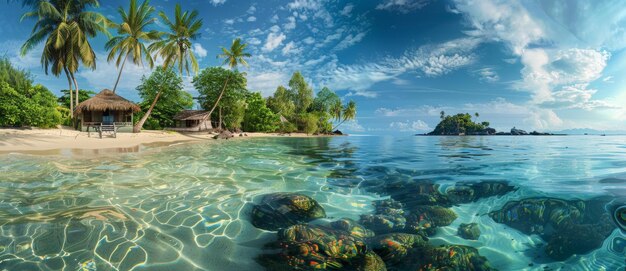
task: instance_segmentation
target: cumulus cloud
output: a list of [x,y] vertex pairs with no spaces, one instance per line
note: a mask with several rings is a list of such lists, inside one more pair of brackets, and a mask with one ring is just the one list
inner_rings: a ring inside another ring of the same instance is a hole
[[193,43],[193,47],[192,50],[197,57],[199,58],[203,58],[207,56],[207,50],[203,48],[201,44],[197,43]]
[[269,33],[267,37],[265,45],[263,47],[263,51],[269,52],[272,51],[281,45],[282,43],[286,38],[285,34],[279,33]]
[[340,127],[342,130],[354,132],[363,132],[366,130],[362,125],[361,126],[357,120],[353,120],[351,121],[347,121],[343,123]]
[[254,22],[258,19],[254,16],[249,16],[251,17],[248,17],[247,21],[250,22]]
[[420,9],[429,4],[432,0],[384,0],[383,2],[376,6],[376,9],[381,10],[400,11],[398,12],[407,13],[417,9]]
[[421,120],[413,121],[411,122],[407,120],[408,121],[400,122],[393,122],[389,124],[389,128],[403,132],[408,132],[427,131],[432,131],[432,127],[431,129],[428,124]]
[[354,5],[352,4],[347,4],[342,10],[340,13],[341,15],[346,16],[350,16],[354,8]]
[[225,3],[227,1],[225,0],[209,0],[209,2],[215,6],[217,6]]
[[291,16],[287,18],[288,22],[282,27],[287,31],[295,29],[296,25],[296,21],[295,17]]
[[293,41],[291,41],[285,45],[282,50],[283,55],[285,55],[298,54],[302,52],[302,49],[297,47]]

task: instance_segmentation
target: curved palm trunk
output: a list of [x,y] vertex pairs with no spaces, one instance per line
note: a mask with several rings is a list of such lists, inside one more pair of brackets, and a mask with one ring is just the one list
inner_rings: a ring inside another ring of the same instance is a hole
[[123,70],[128,57],[129,53],[127,53],[121,67],[120,66],[120,71],[119,71],[117,79],[113,89],[113,93],[117,92],[116,91],[116,89],[120,80],[121,76]]
[[64,70],[67,77],[69,87],[70,101],[70,119],[73,119],[74,105],[72,86],[72,81],[69,73],[67,68],[65,67],[64,66]]
[[222,90],[215,103],[211,110],[209,111],[208,118],[210,118],[212,114],[218,105],[221,99],[222,98],[225,91],[225,90],[230,78],[230,75],[225,82],[225,83]]
[[333,130],[331,132],[337,129],[340,125],[344,123],[347,119],[343,119],[340,123],[330,130]]
[[146,120],[147,120],[151,113],[159,98],[161,94],[161,91],[159,91],[155,97],[154,101],[153,102],[146,113],[133,128],[133,133],[140,133],[143,126]]
[[[75,106],[77,107],[79,103],[79,90],[78,85],[73,72],[70,72],[70,75],[74,83],[75,91]],[[75,119],[74,124],[74,129],[78,129],[78,123],[77,119]]]

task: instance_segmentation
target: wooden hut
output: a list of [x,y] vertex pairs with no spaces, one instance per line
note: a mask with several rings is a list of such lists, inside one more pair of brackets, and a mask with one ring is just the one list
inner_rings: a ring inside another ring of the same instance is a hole
[[142,110],[134,103],[116,94],[112,91],[108,89],[104,89],[93,97],[78,104],[75,109],[74,115],[80,119],[81,127],[81,131],[87,131],[88,128],[106,125],[115,125],[118,132],[132,132],[133,120],[133,114]]
[[202,110],[183,110],[173,117],[177,127],[169,128],[169,130],[180,131],[187,131],[192,132],[203,131],[212,129],[209,112]]

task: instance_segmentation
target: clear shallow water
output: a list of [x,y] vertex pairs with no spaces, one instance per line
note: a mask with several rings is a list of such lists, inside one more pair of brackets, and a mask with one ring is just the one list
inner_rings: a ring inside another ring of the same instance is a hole
[[[475,247],[497,268],[503,270],[537,269],[568,270],[618,270],[626,264],[625,251],[611,248],[612,240],[626,237],[616,229],[600,248],[587,254],[574,256],[563,262],[538,257],[543,240],[535,235],[526,235],[503,224],[495,223],[486,213],[500,209],[506,202],[530,197],[547,196],[565,199],[587,199],[604,195],[620,202],[626,199],[626,137],[617,136],[597,137],[570,136],[565,137],[352,137],[328,138],[274,138],[189,144],[149,149],[143,152],[90,157],[38,156],[15,154],[0,155],[0,269],[17,270],[175,270],[262,270],[255,260],[265,242],[275,239],[275,233],[257,229],[248,222],[251,203],[259,201],[261,195],[274,192],[295,191],[311,196],[325,208],[329,219],[345,217],[356,219],[372,211],[371,201],[388,197],[363,184],[398,180],[431,181],[440,184],[442,190],[460,181],[505,180],[519,188],[506,196],[485,198],[473,203],[451,207],[460,216],[449,226],[440,228],[430,242],[462,244]],[[482,234],[476,241],[462,239],[456,235],[458,224],[478,221]]]

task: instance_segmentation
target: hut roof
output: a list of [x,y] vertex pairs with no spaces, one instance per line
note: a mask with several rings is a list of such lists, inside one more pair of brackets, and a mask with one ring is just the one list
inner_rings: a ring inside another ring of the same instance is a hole
[[173,118],[176,120],[200,120],[207,119],[209,112],[202,110],[184,110],[176,114]]
[[130,111],[137,112],[141,111],[140,107],[134,103],[116,94],[112,91],[108,89],[104,89],[93,97],[78,104],[74,112],[74,115],[78,115],[85,111],[104,111],[108,110],[125,111]]

